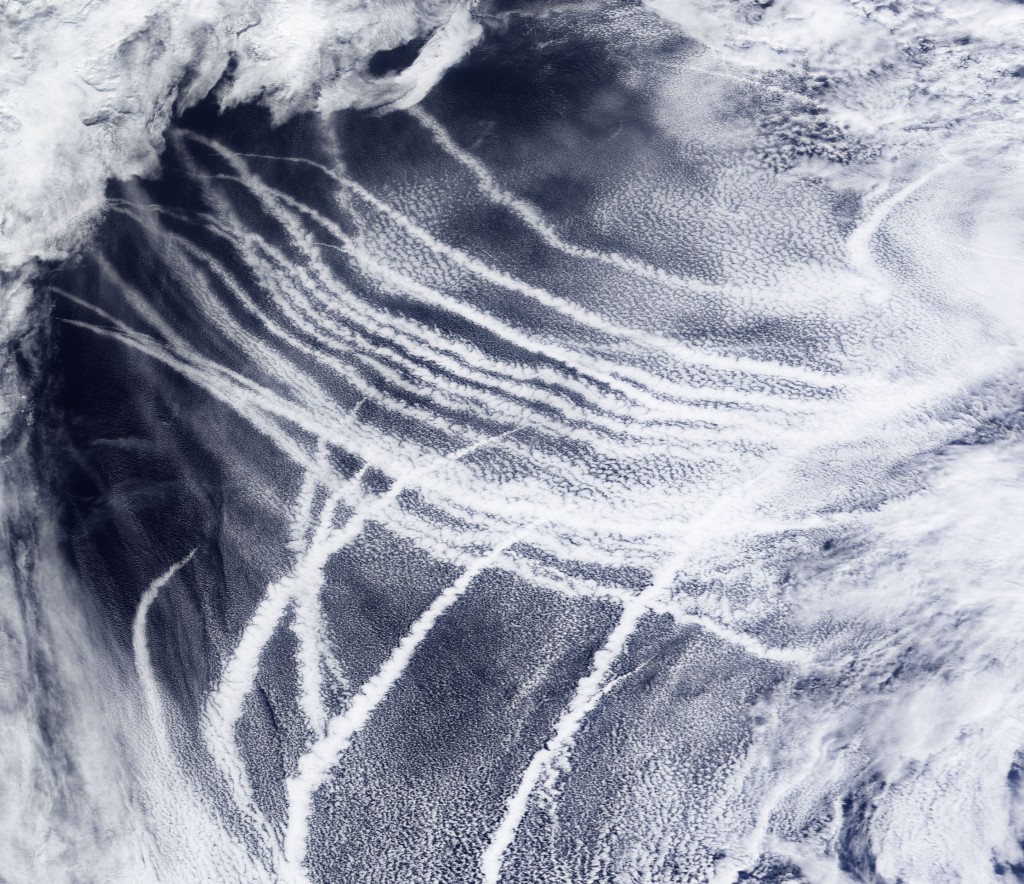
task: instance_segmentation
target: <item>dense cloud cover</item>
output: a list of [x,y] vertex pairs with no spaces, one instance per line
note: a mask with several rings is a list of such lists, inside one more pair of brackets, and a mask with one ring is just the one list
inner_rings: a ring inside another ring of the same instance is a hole
[[[0,260],[8,270],[31,258],[59,256],[80,240],[81,230],[101,205],[106,180],[155,173],[165,130],[172,118],[216,90],[222,108],[248,102],[263,102],[280,121],[299,111],[379,106],[417,100],[480,36],[465,5],[450,2],[365,4],[311,0],[304,2],[246,2],[126,3],[108,0],[88,3],[18,1],[5,5],[0,33],[0,225]],[[409,71],[380,79],[366,73],[373,54],[430,34],[432,38]]]

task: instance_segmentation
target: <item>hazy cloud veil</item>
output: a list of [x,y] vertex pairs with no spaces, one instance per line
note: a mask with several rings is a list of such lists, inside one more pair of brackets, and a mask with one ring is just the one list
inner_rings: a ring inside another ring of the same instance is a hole
[[9,881],[568,882],[997,881],[1023,878],[1024,587],[1022,415],[1024,5],[1006,0],[882,3],[859,0],[730,0],[406,2],[14,2],[0,10],[0,511],[4,544],[0,567],[0,879]]

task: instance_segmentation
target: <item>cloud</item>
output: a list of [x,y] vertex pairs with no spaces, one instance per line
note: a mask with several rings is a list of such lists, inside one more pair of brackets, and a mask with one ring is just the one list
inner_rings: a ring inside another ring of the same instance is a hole
[[[885,169],[919,161],[916,151],[926,147],[947,156],[984,157],[988,163],[1017,152],[1021,118],[1019,59],[1024,48],[1024,9],[1018,4],[980,0],[902,4],[845,0],[785,0],[723,3],[712,0],[647,0],[646,6],[713,50],[715,65],[724,62],[734,74],[753,75],[761,87],[789,99],[787,119],[796,127],[802,111],[810,107],[819,123],[826,121],[837,127],[829,136],[870,142]],[[831,151],[846,160],[847,153]],[[805,140],[807,132],[794,132]]]
[[[3,13],[0,60],[0,268],[11,270],[32,259],[58,259],[77,244],[102,205],[105,180],[155,172],[165,129],[174,116],[214,91],[222,108],[251,101],[265,104],[278,122],[302,110],[329,112],[348,106],[409,105],[420,99],[481,35],[465,5],[449,2],[395,2],[371,6],[362,2],[218,0],[185,3],[138,4],[101,0],[95,3],[35,2],[8,4]],[[366,65],[375,52],[430,35],[417,60],[401,73],[378,78],[367,74]]]

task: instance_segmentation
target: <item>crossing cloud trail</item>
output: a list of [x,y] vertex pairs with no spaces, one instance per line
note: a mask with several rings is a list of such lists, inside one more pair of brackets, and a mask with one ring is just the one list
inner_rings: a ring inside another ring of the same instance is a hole
[[740,882],[971,882],[1024,880],[1024,443],[1022,439],[1024,6],[1004,0],[895,4],[842,0],[461,3],[195,0],[186,4],[28,3],[3,10],[0,112],[2,571],[0,880],[15,882]]

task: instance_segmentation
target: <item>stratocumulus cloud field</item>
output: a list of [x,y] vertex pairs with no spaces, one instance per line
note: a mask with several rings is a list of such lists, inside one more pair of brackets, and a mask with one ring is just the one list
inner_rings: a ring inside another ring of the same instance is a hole
[[589,882],[978,882],[1024,880],[1024,599],[1022,379],[1024,197],[1020,158],[1024,6],[1003,0],[884,4],[845,0],[457,3],[207,2],[137,6],[102,0],[87,5],[23,2],[4,9],[0,35],[0,233],[3,570],[0,574],[0,880],[15,882]]

